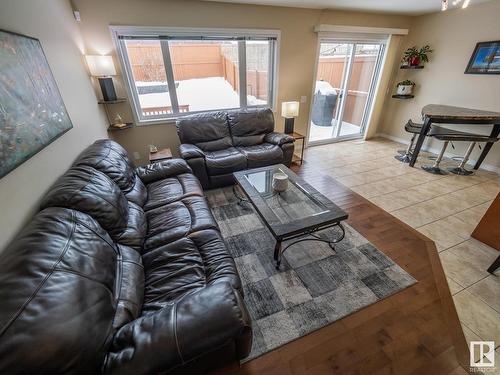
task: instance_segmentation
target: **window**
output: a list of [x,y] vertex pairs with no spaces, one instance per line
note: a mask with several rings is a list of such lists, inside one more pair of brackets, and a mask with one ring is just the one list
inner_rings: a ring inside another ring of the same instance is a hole
[[117,26],[111,28],[117,45],[118,53],[133,104],[136,119],[140,123],[157,122],[195,112],[255,106],[273,106],[275,98],[275,81],[279,31],[266,31],[195,29],[160,29],[150,30],[139,27],[123,27]]

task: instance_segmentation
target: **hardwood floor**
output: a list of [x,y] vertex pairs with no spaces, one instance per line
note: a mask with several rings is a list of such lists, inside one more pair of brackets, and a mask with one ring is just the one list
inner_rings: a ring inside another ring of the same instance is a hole
[[218,374],[461,374],[466,373],[462,367],[469,369],[469,353],[466,343],[434,242],[364,198],[337,182],[331,177],[323,174],[313,165],[305,162],[303,166],[292,168],[321,192],[349,213],[348,223],[419,281],[415,285],[301,338],[240,366],[236,363],[214,373]]

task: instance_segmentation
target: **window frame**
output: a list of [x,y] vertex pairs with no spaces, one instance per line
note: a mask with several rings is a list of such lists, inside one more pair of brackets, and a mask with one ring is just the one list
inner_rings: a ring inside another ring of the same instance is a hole
[[[246,45],[243,40],[238,41],[239,70],[240,88],[239,92],[240,100],[240,106],[235,108],[220,109],[225,110],[250,107],[271,107],[274,112],[276,108],[277,96],[281,31],[273,29],[248,29],[226,28],[202,28],[168,27],[126,26],[109,26],[123,76],[126,90],[131,102],[134,119],[137,125],[157,124],[174,122],[178,118],[191,114],[205,112],[207,111],[193,111],[186,113],[179,113],[177,99],[176,90],[171,91],[171,86],[175,85],[168,48],[168,40],[161,37],[195,37],[201,35],[208,38],[213,37],[253,38],[276,38],[269,45],[269,62],[268,103],[264,105],[243,105],[247,103],[246,82],[247,77],[246,54]],[[149,38],[160,42],[171,99],[173,113],[169,115],[148,116],[148,118],[144,118],[137,91],[124,41],[123,36],[141,38]]]

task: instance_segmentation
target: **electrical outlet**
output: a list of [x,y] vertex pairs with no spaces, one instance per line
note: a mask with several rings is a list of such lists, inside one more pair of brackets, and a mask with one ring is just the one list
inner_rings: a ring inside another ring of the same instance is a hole
[[307,96],[301,96],[300,101],[302,103],[306,103],[307,101]]
[[136,160],[140,160],[141,158],[141,156],[139,152],[133,152],[134,159]]

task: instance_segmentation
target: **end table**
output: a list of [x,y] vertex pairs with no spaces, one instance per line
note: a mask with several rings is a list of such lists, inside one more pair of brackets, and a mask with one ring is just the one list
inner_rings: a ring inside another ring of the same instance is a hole
[[300,157],[296,156],[294,152],[295,161],[292,157],[292,162],[300,163],[301,166],[303,162],[304,149],[305,143],[305,136],[299,133],[293,132],[294,133],[287,134],[294,138],[294,141],[300,140],[302,141]]
[[158,162],[172,158],[172,154],[170,148],[164,148],[162,149],[157,150],[159,151],[152,153],[151,151],[149,154],[149,160],[150,164],[157,162]]

